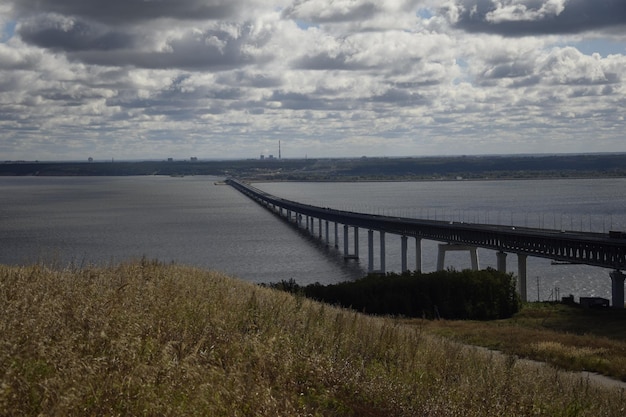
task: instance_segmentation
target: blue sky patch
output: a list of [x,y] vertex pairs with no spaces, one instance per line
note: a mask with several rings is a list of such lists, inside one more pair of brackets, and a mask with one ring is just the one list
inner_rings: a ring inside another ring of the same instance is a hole
[[12,38],[14,35],[16,26],[16,22],[14,21],[10,21],[2,28],[2,32],[0,34],[0,42],[5,42]]

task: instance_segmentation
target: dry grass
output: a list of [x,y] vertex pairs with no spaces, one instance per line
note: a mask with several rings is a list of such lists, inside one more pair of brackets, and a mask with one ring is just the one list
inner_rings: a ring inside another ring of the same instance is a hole
[[390,319],[367,317],[243,282],[213,272],[143,261],[108,268],[56,271],[41,266],[0,268],[0,416],[181,416],[503,416],[624,416],[626,393],[600,387],[549,368],[529,367],[511,357],[491,355],[422,333],[420,327],[402,325]]
[[438,334],[457,341],[486,347],[522,357],[547,362],[560,368],[572,371],[587,371],[596,372],[626,382],[626,311],[612,310],[589,310],[557,304],[542,304],[532,303],[524,306],[521,312],[511,319],[487,322],[469,321],[438,321],[434,322],[410,321],[413,325],[423,326],[431,333]]

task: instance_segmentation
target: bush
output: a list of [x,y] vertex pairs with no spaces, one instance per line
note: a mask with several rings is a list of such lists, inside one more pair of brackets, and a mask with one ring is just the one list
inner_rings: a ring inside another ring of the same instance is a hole
[[462,271],[447,270],[424,274],[419,272],[389,273],[385,275],[371,274],[360,280],[324,286],[318,283],[302,287],[292,282],[272,284],[273,287],[296,293],[300,293],[310,298],[371,314],[388,315],[400,315],[410,317],[486,320],[508,318],[520,310],[520,299],[517,293],[513,275],[488,269],[479,271],[466,270]]

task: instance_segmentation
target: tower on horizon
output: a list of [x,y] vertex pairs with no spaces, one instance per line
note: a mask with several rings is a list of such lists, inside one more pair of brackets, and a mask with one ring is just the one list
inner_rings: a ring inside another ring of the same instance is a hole
[[280,161],[281,157],[281,142],[279,139],[279,151],[278,158]]

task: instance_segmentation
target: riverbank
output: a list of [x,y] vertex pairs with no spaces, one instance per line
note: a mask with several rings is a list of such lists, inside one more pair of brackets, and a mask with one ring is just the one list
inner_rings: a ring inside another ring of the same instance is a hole
[[0,164],[0,176],[119,176],[142,175],[186,176],[191,175],[231,176],[241,179],[260,181],[413,181],[421,180],[496,179],[594,178],[626,177],[626,154],[607,154],[507,155],[455,156],[330,158],[218,160],[191,160],[133,161],[50,162],[44,161],[6,161]]
[[550,368],[536,369],[510,355],[499,357],[432,335],[426,326],[405,325],[393,319],[369,317],[243,282],[219,273],[143,260],[111,267],[53,271],[40,266],[0,267],[0,330],[4,336],[0,344],[0,414],[14,416],[49,415],[120,415],[307,416],[417,416],[522,416],[532,415],[623,416],[625,403],[623,393]]

